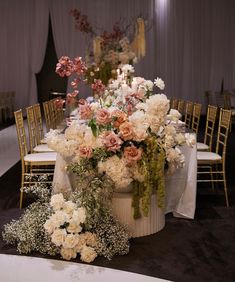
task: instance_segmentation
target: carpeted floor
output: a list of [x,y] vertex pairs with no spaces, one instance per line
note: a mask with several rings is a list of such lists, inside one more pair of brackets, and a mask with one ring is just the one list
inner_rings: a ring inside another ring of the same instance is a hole
[[[198,186],[196,215],[194,220],[178,219],[169,214],[166,218],[166,227],[161,231],[153,235],[132,239],[131,244],[130,253],[125,256],[116,256],[110,261],[100,257],[96,259],[92,264],[107,267],[149,275],[174,281],[198,281],[202,282],[207,281],[220,281],[229,282],[235,281],[235,185],[233,168],[235,163],[235,148],[234,144],[235,132],[233,132],[229,142],[228,167],[228,177],[230,200],[231,207],[227,208],[225,206],[223,192],[219,190],[213,191],[204,185]],[[0,178],[0,225],[1,231],[4,224],[8,222],[13,218],[18,218],[22,212],[18,209],[20,174],[20,163],[18,163]],[[0,253],[9,254],[18,254],[13,246],[7,246],[0,236]],[[34,252],[33,256],[46,257]]]

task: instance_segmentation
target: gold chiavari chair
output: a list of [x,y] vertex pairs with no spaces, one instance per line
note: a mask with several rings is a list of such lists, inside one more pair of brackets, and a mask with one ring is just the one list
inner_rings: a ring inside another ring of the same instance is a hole
[[50,130],[52,127],[50,114],[49,105],[49,101],[45,101],[47,102],[43,102],[44,118],[45,118],[46,128],[47,132],[50,131]]
[[[226,202],[226,206],[229,207],[229,202],[227,189],[226,176],[225,163],[226,165],[226,151],[228,135],[229,131],[229,127],[231,120],[231,110],[225,110],[221,108],[220,111],[219,125],[218,130],[216,146],[216,151],[214,152],[197,151],[198,174],[198,182],[221,182],[223,183]],[[201,179],[200,175],[206,177],[206,173],[211,179]],[[217,176],[211,178],[211,175]],[[211,170],[207,171],[208,167]]]
[[[28,154],[28,148],[27,144],[23,118],[22,111],[23,110],[19,110],[15,112],[14,111],[18,141],[20,153],[22,171],[21,180],[21,187],[22,188],[27,185],[31,185],[33,182],[30,177],[47,173],[49,173],[53,175],[54,167],[56,159],[56,152],[41,153],[33,154]],[[21,189],[20,196],[20,208],[22,208],[23,197],[23,193],[22,189]]]
[[51,123],[51,127],[52,129],[56,129],[57,127],[57,110],[55,104],[55,100],[57,99],[54,99],[50,100],[48,104],[49,106],[49,112]]
[[197,134],[198,134],[199,125],[200,121],[201,113],[202,105],[198,103],[194,103],[193,108],[192,122],[192,126],[191,127],[193,131]]
[[181,113],[182,117],[185,113],[185,101],[183,100],[179,100],[178,103],[178,104],[177,108],[178,106],[177,110]]
[[210,105],[208,105],[207,110],[206,126],[205,131],[204,138],[204,142],[197,142],[197,150],[200,151],[210,151],[212,150],[212,146],[214,130],[217,116],[217,113],[218,107]]
[[30,149],[30,153],[53,152],[53,150],[49,148],[47,144],[42,144],[38,143],[38,134],[37,130],[36,121],[34,114],[33,106],[31,106],[26,108],[27,119],[28,127],[29,139]]
[[41,111],[40,104],[34,104],[33,107],[34,114],[36,126],[37,134],[37,144],[46,143],[46,141],[44,139],[44,135],[43,124]]
[[171,109],[178,109],[178,100],[176,99],[172,99],[171,102]]
[[186,102],[185,111],[185,116],[184,120],[186,128],[191,128],[191,124],[193,111],[193,102],[188,101]]

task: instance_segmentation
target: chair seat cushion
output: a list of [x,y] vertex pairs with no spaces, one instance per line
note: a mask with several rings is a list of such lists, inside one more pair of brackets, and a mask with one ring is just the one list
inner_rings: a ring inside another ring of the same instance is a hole
[[222,160],[221,156],[219,154],[212,152],[205,152],[201,151],[203,152],[198,151],[197,154],[197,160],[200,161],[218,161]]
[[56,160],[57,153],[55,152],[50,152],[46,153],[42,153],[28,154],[24,157],[24,160],[27,162],[55,162]]
[[207,144],[199,142],[197,142],[197,150],[201,151],[205,151],[209,149],[209,146]]
[[38,146],[34,147],[33,151],[34,149],[34,152],[54,152],[54,150],[50,149],[47,144],[39,144],[41,145],[36,145]]

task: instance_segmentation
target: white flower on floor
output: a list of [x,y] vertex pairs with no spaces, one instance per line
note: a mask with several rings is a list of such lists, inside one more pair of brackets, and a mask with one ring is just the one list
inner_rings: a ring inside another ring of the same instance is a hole
[[95,235],[90,232],[81,233],[83,225],[86,219],[86,210],[82,207],[78,208],[74,202],[70,201],[65,201],[62,194],[58,194],[52,196],[50,204],[52,207],[54,212],[47,220],[44,225],[44,228],[51,238],[51,242],[55,244],[56,246],[61,248],[60,253],[63,259],[69,260],[76,257],[77,253],[81,253],[82,260],[86,262],[90,262],[94,260],[97,254],[93,248],[90,247],[96,246],[97,239]]
[[92,262],[97,256],[97,254],[93,248],[92,247],[84,246],[81,252],[81,260],[88,263]]
[[55,230],[54,231],[51,236],[51,239],[54,244],[59,247],[60,246],[64,243],[65,238],[67,234],[65,229],[61,229],[59,228]]
[[72,258],[76,258],[77,254],[76,250],[74,249],[66,248],[62,248],[60,253],[61,253],[62,258],[66,260],[71,260]]
[[50,205],[51,205],[54,211],[56,211],[62,209],[65,203],[65,201],[62,193],[58,193],[60,194],[56,194],[51,197]]

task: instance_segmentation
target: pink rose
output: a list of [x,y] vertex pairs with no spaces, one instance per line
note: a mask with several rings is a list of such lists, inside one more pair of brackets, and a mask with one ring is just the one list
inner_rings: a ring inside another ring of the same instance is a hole
[[115,133],[111,131],[108,131],[104,133],[102,137],[102,141],[108,152],[109,151],[115,152],[121,149],[121,145],[123,142]]
[[125,160],[128,164],[132,164],[136,162],[141,159],[142,153],[142,149],[140,148],[138,148],[133,145],[132,146],[126,147],[124,149],[124,153],[123,155]]
[[116,128],[119,128],[120,125],[126,121],[127,117],[126,113],[120,110],[114,110],[112,113],[113,122],[113,126]]
[[92,149],[90,146],[86,146],[80,145],[78,149],[78,153],[81,158],[88,158],[88,159],[92,157],[93,150]]
[[134,135],[133,126],[130,122],[125,122],[121,124],[119,128],[120,134],[123,140],[129,140],[133,139]]
[[81,105],[87,105],[89,103],[84,99],[79,99],[78,104]]
[[65,101],[66,100],[60,98],[56,99],[54,103],[57,109],[59,109],[63,108],[63,103],[64,105]]
[[79,105],[79,112],[80,118],[85,120],[93,118],[92,117],[93,113],[91,109],[90,105],[86,104],[82,105]]
[[111,122],[111,116],[108,110],[104,109],[99,109],[96,113],[96,120],[97,124],[101,125],[105,125]]

